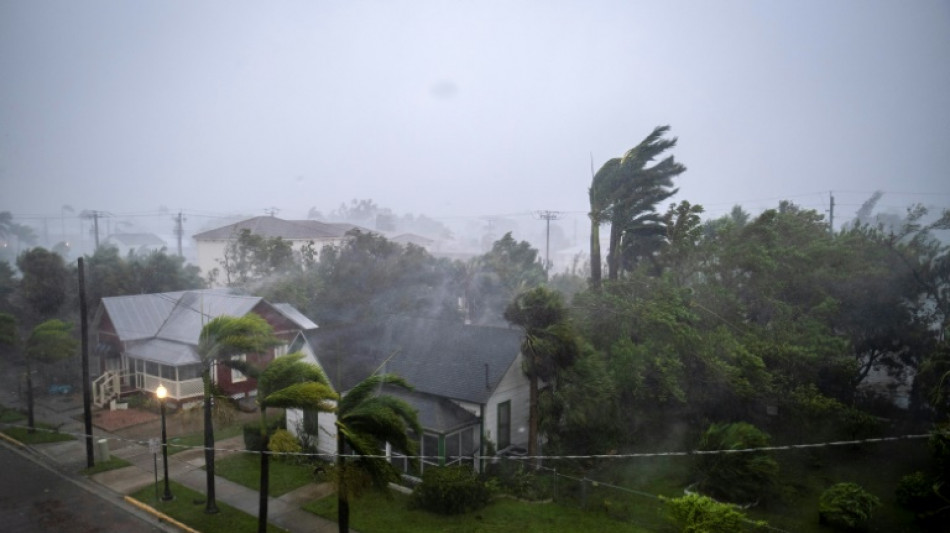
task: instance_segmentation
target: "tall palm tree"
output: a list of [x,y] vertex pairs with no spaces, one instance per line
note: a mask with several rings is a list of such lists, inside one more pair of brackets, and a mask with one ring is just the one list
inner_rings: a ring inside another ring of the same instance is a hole
[[331,412],[335,410],[335,401],[339,398],[332,389],[324,372],[316,365],[303,361],[304,355],[298,352],[276,358],[262,370],[241,360],[235,360],[224,363],[229,367],[239,370],[249,377],[257,379],[257,400],[260,410],[260,424],[263,447],[261,458],[261,467],[258,532],[266,533],[267,525],[269,488],[269,454],[266,449],[269,439],[267,417],[267,407],[299,409],[320,412]]
[[382,489],[386,487],[388,482],[398,479],[398,472],[389,462],[378,456],[387,442],[396,449],[411,456],[415,454],[417,448],[416,443],[409,435],[410,430],[417,436],[422,434],[422,429],[418,421],[416,410],[404,401],[386,394],[381,390],[384,385],[401,387],[407,390],[413,389],[402,377],[391,374],[378,375],[374,374],[363,380],[342,397],[338,405],[336,426],[337,432],[338,515],[339,531],[345,533],[349,532],[349,495],[346,480],[346,468],[345,454],[347,445],[357,455],[361,456],[357,462],[369,476],[375,486]]
[[539,417],[538,399],[540,381],[553,382],[560,371],[572,365],[579,351],[575,335],[568,321],[567,312],[559,293],[542,286],[519,294],[505,310],[504,317],[511,323],[522,327],[525,331],[525,337],[522,343],[521,350],[525,360],[524,370],[529,379],[529,431],[528,456],[537,456]]
[[254,314],[249,314],[242,317],[235,317],[224,315],[214,318],[202,327],[197,350],[202,363],[202,379],[204,387],[204,437],[207,491],[205,513],[218,513],[215,496],[214,469],[214,439],[212,415],[212,389],[211,370],[214,363],[230,361],[235,355],[261,353],[281,343],[280,339],[276,338],[270,325],[261,316]]
[[599,225],[608,222],[612,223],[608,256],[608,277],[616,280],[622,265],[622,259],[624,255],[632,265],[639,257],[651,254],[663,240],[664,231],[661,215],[656,212],[656,206],[676,193],[677,189],[672,188],[672,179],[686,171],[685,166],[675,161],[671,155],[651,166],[647,166],[662,153],[676,146],[677,138],[667,139],[662,138],[670,129],[669,125],[657,127],[636,146],[627,151],[622,157],[608,160],[594,176],[589,191],[591,207],[591,255],[592,285],[599,286],[601,273]]

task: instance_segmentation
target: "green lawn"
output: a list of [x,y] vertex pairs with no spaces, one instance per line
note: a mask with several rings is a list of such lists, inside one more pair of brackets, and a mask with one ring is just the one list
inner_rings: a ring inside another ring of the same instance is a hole
[[[614,520],[600,513],[585,512],[551,503],[524,503],[509,499],[500,498],[482,510],[464,515],[444,516],[407,508],[408,497],[395,492],[390,499],[376,492],[368,492],[351,502],[350,526],[362,533],[461,533],[465,532],[520,533],[551,533],[587,531],[602,531],[640,533],[657,530]],[[335,521],[337,517],[337,498],[333,495],[303,506],[305,510]]]
[[96,461],[93,467],[84,469],[82,473],[88,476],[129,466],[133,464],[119,457],[112,456],[108,461]]
[[[257,518],[218,501],[217,506],[221,512],[214,514],[205,514],[204,509],[204,495],[174,482],[170,482],[170,489],[175,498],[168,502],[155,499],[155,487],[151,485],[134,493],[130,496],[144,503],[203,533],[233,533],[251,531],[257,531]],[[268,523],[268,532],[278,533],[286,531]]]
[[[253,489],[258,491],[260,484],[260,458],[259,454],[238,453],[215,460],[215,473],[219,476]],[[312,465],[302,464],[284,460],[276,460],[272,458],[270,462],[269,488],[271,497],[277,497],[314,481]]]
[[[193,433],[168,439],[168,454],[173,455],[194,447],[204,447],[204,435],[203,431]],[[237,436],[242,435],[242,424],[234,424],[220,428],[215,428],[214,435],[216,441],[228,439]]]
[[36,431],[30,434],[28,428],[20,427],[10,427],[3,430],[6,435],[24,444],[28,445],[49,443],[74,440],[73,436],[66,434],[58,433],[55,427],[38,421],[35,425]]
[[27,418],[25,414],[17,410],[13,409],[0,405],[0,423],[13,423],[21,421]]

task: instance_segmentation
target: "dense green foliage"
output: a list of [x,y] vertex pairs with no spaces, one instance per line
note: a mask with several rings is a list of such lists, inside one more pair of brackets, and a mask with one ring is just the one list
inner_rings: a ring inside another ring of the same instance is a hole
[[662,498],[667,506],[670,519],[682,533],[737,533],[750,530],[763,524],[750,521],[744,515],[733,506],[721,503],[705,496],[694,494],[688,494],[679,498]]
[[711,453],[698,455],[694,465],[694,470],[699,481],[698,486],[701,491],[735,503],[746,504],[759,501],[769,496],[774,490],[774,485],[779,472],[779,466],[768,452],[756,451],[739,451],[765,447],[770,444],[769,436],[748,423],[740,422],[729,424],[712,424],[702,436],[698,449],[705,452],[729,451],[733,453]]
[[837,528],[848,530],[858,528],[869,521],[875,508],[880,505],[880,500],[855,483],[845,482],[835,484],[822,493],[819,502],[819,517],[822,522]]
[[409,508],[424,509],[433,513],[449,515],[461,514],[478,510],[484,508],[491,501],[491,492],[484,480],[468,467],[429,467],[424,471],[421,483],[415,487],[409,501]]

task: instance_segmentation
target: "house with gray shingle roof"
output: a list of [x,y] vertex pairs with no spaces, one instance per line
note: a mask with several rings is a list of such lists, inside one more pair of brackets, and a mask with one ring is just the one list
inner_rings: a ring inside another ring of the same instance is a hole
[[234,242],[244,229],[268,239],[277,237],[290,242],[292,249],[297,251],[311,243],[319,254],[324,246],[339,246],[347,239],[346,234],[352,229],[367,232],[371,230],[350,224],[321,222],[316,220],[286,220],[271,216],[259,216],[196,234],[192,237],[196,242],[197,265],[205,277],[216,269],[220,271],[228,244]]
[[[344,393],[374,372],[398,374],[415,388],[411,392],[395,389],[385,391],[404,399],[417,409],[424,434],[419,437],[423,468],[428,464],[452,464],[472,459],[476,455],[483,455],[489,440],[500,450],[509,446],[527,447],[529,383],[523,371],[520,349],[523,333],[520,329],[470,325],[433,319],[396,318],[384,321],[339,329],[324,328],[307,332],[307,337],[314,354],[314,361],[321,366],[336,390]],[[326,434],[335,435],[334,415],[319,414],[317,425],[304,419],[303,413],[287,411],[288,429],[300,431],[308,429],[321,451],[333,454],[336,438],[326,438]]]
[[[154,392],[160,383],[165,386],[172,401],[179,404],[198,400],[203,397],[202,366],[197,347],[202,327],[212,319],[223,315],[239,317],[254,313],[264,318],[284,344],[261,354],[243,354],[247,361],[263,367],[277,356],[287,353],[292,345],[300,346],[306,332],[317,329],[316,325],[289,304],[272,304],[259,297],[231,294],[227,291],[218,289],[121,296],[103,298],[93,320],[96,349],[92,366],[95,378],[93,391],[96,404],[102,405],[115,397],[134,392]],[[214,368],[213,378],[221,389],[235,398],[253,395],[256,391],[256,382],[235,370],[222,366]]]

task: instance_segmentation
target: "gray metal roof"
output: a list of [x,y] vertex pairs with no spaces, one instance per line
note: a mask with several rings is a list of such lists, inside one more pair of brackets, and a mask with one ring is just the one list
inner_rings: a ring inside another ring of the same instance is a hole
[[227,240],[232,239],[244,229],[249,229],[252,233],[268,238],[280,237],[286,240],[321,240],[342,238],[349,231],[353,229],[369,232],[369,230],[350,224],[327,223],[314,220],[285,220],[270,216],[260,216],[193,235],[194,239],[200,241]]
[[417,391],[453,399],[477,403],[485,403],[519,354],[523,334],[519,329],[468,325],[432,319],[393,319],[389,321],[338,329],[324,328],[307,333],[319,361],[337,390],[346,391],[377,370],[398,374],[414,386]]
[[257,297],[234,295],[218,290],[198,290],[102,298],[102,303],[115,328],[120,341],[125,342],[151,338],[159,338],[179,342],[197,344],[201,329],[210,319],[223,315],[243,316],[250,312],[262,299]]
[[383,389],[387,395],[391,395],[404,400],[416,409],[419,422],[423,429],[442,434],[447,434],[460,429],[479,424],[479,418],[473,414],[447,399],[422,393],[409,391],[396,387],[387,387]]
[[194,345],[160,339],[148,339],[127,345],[125,352],[128,356],[171,366],[181,366],[200,363],[200,358]]
[[107,240],[117,242],[127,246],[165,246],[166,244],[164,240],[152,233],[115,233],[108,236]]
[[299,328],[305,330],[315,329],[319,326],[304,315],[298,310],[288,303],[277,303],[273,304],[273,307],[284,316],[295,323]]

